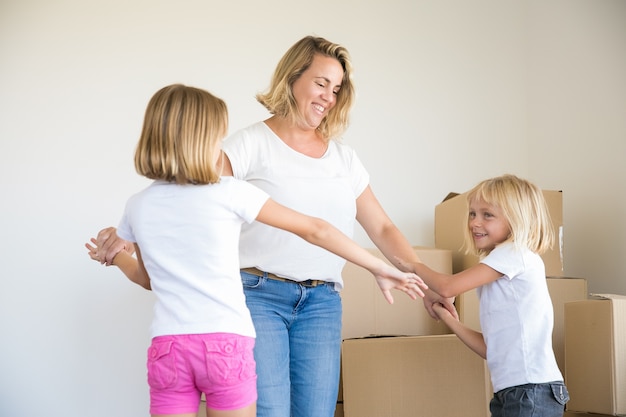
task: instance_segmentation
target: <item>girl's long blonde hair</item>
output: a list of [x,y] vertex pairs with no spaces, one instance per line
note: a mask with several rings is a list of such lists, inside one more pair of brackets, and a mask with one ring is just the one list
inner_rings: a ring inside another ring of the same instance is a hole
[[[555,235],[549,211],[542,191],[533,183],[509,174],[485,180],[481,182],[468,192],[467,197],[468,204],[474,201],[483,201],[488,204],[499,207],[509,224],[511,232],[507,240],[512,242],[519,247],[526,247],[536,253],[541,254],[550,249],[554,243]],[[482,257],[487,255],[488,251],[476,248],[469,225],[469,216],[468,225],[465,230],[465,240],[467,253],[472,253]]]
[[151,179],[163,180],[180,184],[206,184],[218,182],[220,175],[215,166],[215,152],[220,150],[216,144],[224,138],[228,129],[228,115],[226,102],[204,90],[179,84],[174,84],[161,89],[151,98],[146,109],[142,131],[134,157],[135,167],[138,173]]

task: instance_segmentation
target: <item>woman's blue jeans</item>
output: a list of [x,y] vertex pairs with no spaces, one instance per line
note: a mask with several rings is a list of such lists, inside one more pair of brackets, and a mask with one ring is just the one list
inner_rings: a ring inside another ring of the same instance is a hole
[[323,284],[316,287],[307,287],[299,284],[277,281],[241,271],[247,305],[251,313],[257,335],[254,352],[257,369],[257,417],[333,417],[337,401],[340,365],[342,306],[339,293],[334,290],[333,284]]
[[493,398],[490,403],[490,409],[492,417],[562,417],[565,409],[565,405],[570,399],[569,394],[563,382],[556,381],[554,382],[539,384],[528,384],[516,386],[504,389],[495,393]]

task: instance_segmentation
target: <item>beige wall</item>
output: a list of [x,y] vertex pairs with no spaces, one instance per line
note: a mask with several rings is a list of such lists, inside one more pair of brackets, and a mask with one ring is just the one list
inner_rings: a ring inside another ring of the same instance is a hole
[[[129,284],[117,271],[100,267],[86,257],[82,244],[103,226],[116,225],[127,197],[148,182],[134,174],[132,156],[147,100],[158,88],[177,81],[209,89],[229,103],[232,131],[266,116],[262,107],[254,101],[254,93],[266,87],[275,64],[287,47],[305,34],[318,34],[346,45],[353,54],[359,98],[345,142],[355,147],[372,175],[372,186],[390,215],[414,245],[434,245],[433,208],[449,191],[464,191],[483,178],[509,172],[530,178],[546,189],[564,190],[565,274],[589,279],[589,291],[626,294],[626,227],[624,223],[626,166],[623,162],[626,133],[626,2],[621,0],[467,1],[392,0],[380,3],[326,0],[298,7],[285,0],[216,2],[200,0],[177,2],[161,0],[86,2],[75,0],[5,0],[0,3],[0,184],[3,196],[0,253],[0,330],[3,353],[0,357],[0,415],[25,416],[44,409],[48,416],[132,416],[148,414],[144,364],[153,295]],[[372,245],[359,228],[354,237],[365,246]]]
[[626,70],[626,1],[553,0],[548,2],[534,1],[529,9],[528,32],[529,55],[528,64],[528,131],[527,140],[532,153],[529,162],[529,174],[546,187],[564,189],[564,263],[566,275],[588,278],[590,292],[626,294],[626,195],[625,191],[626,171]]

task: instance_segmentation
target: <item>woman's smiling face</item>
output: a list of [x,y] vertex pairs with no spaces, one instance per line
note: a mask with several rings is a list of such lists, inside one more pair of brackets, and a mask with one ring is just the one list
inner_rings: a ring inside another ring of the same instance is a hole
[[343,68],[338,60],[334,58],[318,54],[316,54],[311,64],[293,84],[293,94],[296,100],[298,108],[308,129],[316,129],[336,103],[337,95],[340,89],[344,74]]

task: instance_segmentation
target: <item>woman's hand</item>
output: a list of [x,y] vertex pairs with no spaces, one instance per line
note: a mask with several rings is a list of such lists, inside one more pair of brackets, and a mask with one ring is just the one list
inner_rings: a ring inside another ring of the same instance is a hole
[[418,297],[424,297],[424,291],[428,289],[428,286],[423,282],[421,278],[414,274],[403,272],[389,265],[385,264],[383,268],[379,271],[373,272],[378,285],[387,301],[392,305],[394,301],[390,290],[395,289],[404,292],[411,298],[415,300]]
[[89,256],[93,259],[98,261],[102,264],[109,266],[112,264],[114,258],[119,252],[124,251],[132,255],[136,249],[133,244],[118,237],[116,233],[116,228],[112,227],[108,227],[100,231],[95,239],[91,237],[91,242],[95,244],[95,247],[88,244],[85,245],[89,251]]
[[92,260],[94,260],[100,262],[100,260],[97,255],[97,251],[96,239],[91,237],[90,242],[96,245],[96,246],[93,246],[89,243],[85,243],[85,246],[88,250],[88,254]]

